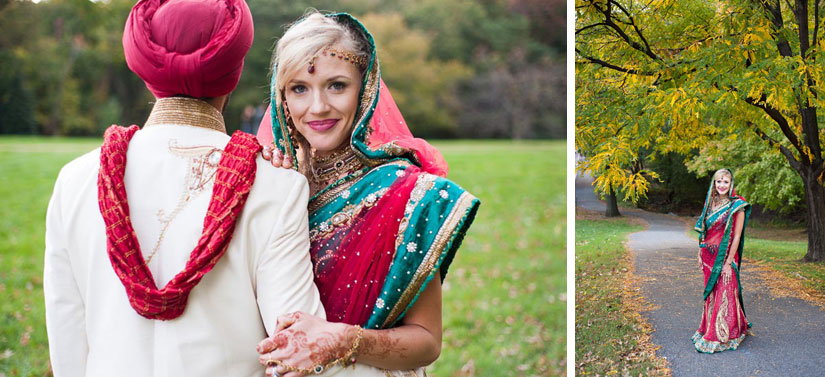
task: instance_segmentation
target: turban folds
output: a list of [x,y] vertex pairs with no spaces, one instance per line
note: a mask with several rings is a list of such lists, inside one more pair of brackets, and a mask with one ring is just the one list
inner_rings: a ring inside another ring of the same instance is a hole
[[126,22],[122,41],[127,64],[145,83],[148,89],[158,98],[183,95],[199,98],[216,97],[230,93],[238,83],[243,67],[243,59],[251,46],[254,33],[251,13],[244,0],[140,0],[132,9]]

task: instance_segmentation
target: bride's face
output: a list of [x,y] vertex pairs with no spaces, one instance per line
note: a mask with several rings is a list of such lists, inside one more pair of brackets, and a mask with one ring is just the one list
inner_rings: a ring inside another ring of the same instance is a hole
[[361,74],[356,65],[335,57],[321,55],[316,58],[313,71],[310,73],[308,69],[302,69],[285,85],[285,99],[292,119],[297,131],[301,133],[315,150],[322,155],[335,149],[349,140],[355,115],[358,108],[358,97],[361,86]]
[[721,197],[727,194],[730,188],[731,179],[728,175],[723,174],[717,177],[715,181],[715,185],[717,192]]

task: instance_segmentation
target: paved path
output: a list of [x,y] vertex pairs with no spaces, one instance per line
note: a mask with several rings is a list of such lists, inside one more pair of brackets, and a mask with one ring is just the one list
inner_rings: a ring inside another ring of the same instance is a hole
[[[655,308],[644,314],[655,330],[651,339],[661,347],[657,354],[667,359],[675,377],[686,376],[825,376],[825,311],[802,300],[786,297],[775,297],[758,277],[748,271],[747,263],[743,264],[742,277],[744,305],[748,320],[753,323],[752,336],[746,337],[738,350],[709,355],[696,352],[690,339],[698,327],[701,317],[702,295],[702,273],[696,265],[697,241],[687,236],[685,223],[672,216],[641,211],[623,214],[642,218],[650,224],[649,230],[630,234],[628,246],[633,250],[637,276],[642,280],[641,292]],[[603,212],[605,208],[592,191],[589,177],[576,176],[576,206]],[[744,252],[747,257],[747,239]]]

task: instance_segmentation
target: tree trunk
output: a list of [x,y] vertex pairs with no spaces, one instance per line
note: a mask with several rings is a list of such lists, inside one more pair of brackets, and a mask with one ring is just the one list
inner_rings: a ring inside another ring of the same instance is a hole
[[810,169],[807,173],[802,175],[806,196],[807,215],[808,223],[807,227],[808,237],[808,245],[807,252],[802,261],[813,262],[825,261],[825,187],[817,179],[816,169]]
[[612,187],[611,187],[608,195],[606,195],[606,206],[605,217],[616,217],[621,215],[618,209],[617,202],[616,194]]

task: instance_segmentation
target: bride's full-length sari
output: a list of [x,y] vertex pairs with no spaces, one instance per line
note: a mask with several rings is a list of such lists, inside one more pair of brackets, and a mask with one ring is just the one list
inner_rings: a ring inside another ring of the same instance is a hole
[[[697,352],[711,353],[729,350],[735,350],[744,339],[750,326],[746,318],[743,304],[740,274],[741,258],[743,251],[745,232],[751,206],[740,196],[736,195],[731,174],[731,182],[728,194],[729,203],[711,210],[711,194],[715,189],[712,181],[702,214],[696,224],[695,230],[700,233],[700,244],[705,288],[703,293],[704,301],[701,324],[692,338]],[[741,211],[744,213],[742,230],[732,268],[731,279],[726,283],[721,277],[721,271],[730,250],[736,227],[736,214]]]

